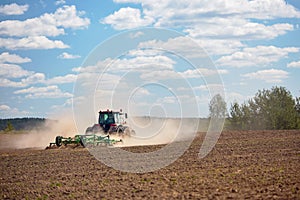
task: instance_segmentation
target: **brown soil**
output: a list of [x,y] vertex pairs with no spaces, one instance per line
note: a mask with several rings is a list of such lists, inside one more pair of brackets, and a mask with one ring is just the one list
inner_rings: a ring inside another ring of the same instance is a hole
[[[0,150],[0,199],[113,199],[117,198],[124,199],[132,198],[137,199],[171,199],[175,198],[204,199],[225,199],[229,198],[240,199],[300,199],[300,131],[229,131],[222,133],[221,137],[212,152],[202,160],[197,157],[204,136],[199,134],[187,152],[170,166],[154,172],[142,174],[136,174],[117,171],[104,165],[93,157],[85,148],[70,148],[47,150]],[[143,146],[139,147],[131,147],[131,152],[140,152],[153,151],[158,146]]]

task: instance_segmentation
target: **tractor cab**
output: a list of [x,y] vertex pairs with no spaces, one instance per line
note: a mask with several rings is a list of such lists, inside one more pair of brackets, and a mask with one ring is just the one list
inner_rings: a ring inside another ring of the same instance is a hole
[[98,124],[103,128],[104,132],[108,132],[111,129],[113,129],[113,127],[118,127],[116,126],[122,125],[126,123],[125,119],[127,118],[127,114],[126,113],[110,111],[108,110],[106,111],[100,111],[99,114]]
[[125,126],[126,124],[127,113],[123,113],[122,110],[118,111],[119,112],[114,111],[107,109],[109,110],[103,111],[99,111],[99,113],[98,124],[94,124],[92,127],[88,127],[86,131],[86,133],[96,133],[100,132],[109,133],[122,133],[129,127]]

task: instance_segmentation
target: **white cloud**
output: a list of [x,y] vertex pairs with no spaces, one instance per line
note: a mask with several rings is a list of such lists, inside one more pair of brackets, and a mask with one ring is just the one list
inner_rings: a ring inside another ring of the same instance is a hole
[[69,46],[65,44],[61,41],[57,40],[49,40],[47,37],[43,36],[29,36],[31,37],[20,38],[22,39],[6,38],[0,38],[0,48],[4,48],[12,50],[21,49],[51,49],[58,48],[60,49],[69,48]]
[[258,47],[254,47],[244,48],[242,51],[233,53],[232,55],[227,56],[223,56],[215,62],[219,65],[224,66],[238,67],[253,66],[265,66],[271,63],[276,62],[283,58],[287,57],[289,53],[295,53],[299,52],[299,48],[294,47],[278,48],[280,47],[270,46],[256,46]]
[[179,72],[172,70],[159,70],[151,71],[146,73],[142,73],[140,77],[143,79],[150,80],[163,80],[180,79],[199,78],[207,77],[208,76],[212,76],[218,74],[225,74],[229,72],[226,70],[219,70],[203,68],[199,68],[197,69],[192,69],[194,70],[189,69],[185,71],[181,72]]
[[208,84],[204,85],[200,85],[193,88],[194,90],[207,91],[224,91],[224,85],[220,84]]
[[[11,87],[20,87],[24,86],[24,83],[19,83],[14,81],[10,81],[9,78],[20,78],[30,76],[35,74],[31,71],[26,70],[21,67],[22,66],[16,65],[22,63],[31,62],[31,59],[26,57],[24,58],[20,56],[15,54],[11,54],[7,52],[3,52],[0,56],[0,86]],[[18,64],[11,64],[13,63],[17,63]]]
[[[207,68],[187,69],[181,72],[174,70],[174,65],[178,63],[171,57],[166,56],[161,54],[163,53],[155,49],[137,49],[139,50],[130,51],[128,57],[115,59],[108,58],[103,61],[99,61],[96,65],[92,66],[88,66],[79,68],[73,68],[73,72],[79,72],[78,80],[86,79],[90,79],[96,76],[105,69],[107,73],[111,73],[113,74],[123,72],[136,72],[141,79],[152,80],[165,80],[185,78],[200,78],[220,74],[227,74],[229,71],[222,69],[220,70],[211,68]],[[179,47],[172,47],[175,48],[181,48]],[[169,44],[165,45],[173,46]],[[143,45],[144,47],[148,45]],[[188,50],[185,51],[188,52]]]
[[[227,1],[219,0],[201,1],[171,0],[167,0],[163,1],[159,0],[114,0],[118,3],[140,3],[143,9],[143,12],[147,17],[155,19],[155,25],[163,27],[173,27],[180,26],[184,27],[188,26],[192,26],[198,23],[200,19],[206,20],[212,16],[219,17],[217,18],[235,17],[238,19],[263,19],[286,18],[300,18],[300,12],[294,7],[288,4],[283,0],[264,1],[258,0],[249,1],[245,0],[233,1],[235,0]],[[121,23],[127,23],[124,21],[118,21]]]
[[9,118],[13,117],[20,116],[28,115],[30,113],[26,111],[20,111],[19,109],[15,108],[11,108],[10,106],[3,104],[4,105],[0,105],[0,111],[1,117],[5,118]]
[[28,77],[21,79],[21,83],[22,83],[27,86],[27,85],[31,85],[39,83],[41,83],[45,82],[45,75],[42,73],[35,73],[33,74],[28,76]]
[[203,57],[207,55],[206,51],[211,54],[217,55],[220,54],[228,54],[240,50],[240,48],[245,46],[239,40],[235,39],[210,39],[208,38],[192,39],[189,37],[179,36],[181,37],[171,38],[166,41],[161,41],[153,40],[140,43],[138,47],[141,48],[151,48],[164,50],[173,51],[183,56],[190,58]]
[[150,48],[144,48],[142,47],[141,49],[137,49],[131,50],[128,52],[128,56],[134,57],[141,56],[156,56],[160,55],[161,56],[164,52],[165,51],[161,50],[149,47]]
[[231,103],[237,102],[239,103],[243,103],[252,97],[248,96],[246,96],[241,94],[237,92],[226,92],[225,95],[226,93],[226,98],[225,100],[227,104],[227,108],[229,108]]
[[113,72],[122,72],[127,71],[134,70],[138,72],[146,72],[156,70],[172,69],[174,64],[175,64],[175,61],[170,58],[166,56],[158,55],[154,55],[152,56],[136,56],[131,58],[115,59],[108,58],[103,61],[99,61],[96,65],[79,68],[73,68],[73,71],[83,73],[98,73],[102,71],[103,71],[106,67],[108,71]]
[[281,83],[283,80],[284,79],[288,78],[288,72],[287,72],[283,70],[273,69],[269,69],[267,70],[260,70],[256,72],[250,73],[249,73],[242,75],[243,77],[256,80],[261,80],[266,82],[267,83]]
[[24,21],[14,20],[9,20],[1,21],[0,24],[0,34],[3,36],[15,36],[19,37],[36,36],[56,36],[65,34],[65,30],[61,27],[57,27],[55,23],[56,19],[46,19],[42,20],[41,18],[32,18]]
[[137,32],[133,34],[128,35],[131,37],[129,38],[138,38],[144,35],[144,33],[140,31]]
[[[255,33],[254,27],[249,26],[249,32],[245,31],[240,31],[234,30],[230,33],[225,33],[222,36],[222,31],[229,27],[233,28],[242,29],[241,25],[236,24],[236,26],[230,25],[227,26],[221,22],[219,25],[215,25],[217,29],[213,28],[209,30],[208,26],[213,26],[216,22],[212,19],[213,23],[204,24],[205,27],[199,27],[196,29],[189,29],[185,30],[190,33],[189,34],[194,40],[189,37],[181,36],[182,37],[171,38],[166,41],[161,41],[153,40],[140,43],[138,47],[141,48],[158,48],[163,50],[174,51],[187,57],[197,57],[206,56],[206,52],[201,48],[203,48],[210,53],[215,55],[222,54],[227,54],[235,52],[241,49],[240,48],[246,46],[240,42],[241,38],[238,38],[236,34],[244,35],[246,37],[243,39],[257,39],[275,37],[282,32],[277,30],[269,31],[262,25],[261,29],[266,32],[259,32]],[[231,23],[236,23],[236,20],[227,20]],[[213,35],[209,34],[210,30]],[[279,27],[278,23],[275,27]],[[273,33],[276,35],[271,36]]]
[[226,74],[229,72],[226,70],[220,70],[204,68],[197,68],[199,69],[189,70],[179,73],[182,75],[187,78],[197,78],[210,76],[218,74]]
[[12,54],[8,53],[10,52],[2,52],[4,53],[0,54],[0,63],[24,63],[31,62],[31,59],[27,57],[24,58],[19,56],[20,55]]
[[25,98],[33,99],[42,98],[67,98],[72,97],[72,94],[71,94],[67,92],[63,92],[55,85],[51,85],[53,86],[39,87],[32,87],[15,91],[14,94],[24,94],[25,96]]
[[152,18],[146,16],[142,17],[141,15],[141,11],[138,9],[127,7],[125,8],[121,8],[121,9],[106,17],[100,22],[102,23],[111,25],[113,28],[118,30],[129,29],[146,26],[152,24],[153,20]]
[[23,5],[19,5],[15,3],[11,3],[13,4],[1,5],[0,8],[0,14],[7,15],[21,15],[23,14],[28,10],[29,6],[27,4]]
[[45,81],[46,84],[58,84],[71,83],[76,81],[77,77],[77,75],[73,74],[68,74],[64,76],[57,76],[52,78]]
[[77,11],[75,6],[73,5],[71,6],[63,6],[62,8],[58,8],[54,13],[46,13],[39,17],[27,19],[23,21],[15,20],[6,20],[0,22],[0,35],[15,36],[57,36],[65,33],[63,28],[67,28],[78,29],[87,28],[91,21],[87,18],[80,18],[85,13]]
[[195,40],[199,45],[199,46],[203,48],[211,55],[216,55],[229,54],[233,53],[237,51],[241,48],[245,46],[242,42],[237,39],[213,39],[205,38],[201,38],[199,39],[195,39]]
[[148,96],[152,94],[146,89],[142,87],[140,87],[136,89],[132,94],[131,98],[145,98],[143,97]]
[[26,85],[24,83],[20,82],[12,81],[6,78],[0,78],[0,87],[25,87]]
[[53,105],[50,107],[50,111],[48,111],[47,115],[49,116],[53,115],[57,115],[59,113],[71,113],[73,112],[72,107],[73,98],[69,98],[67,99],[66,99],[64,103],[59,105]]
[[[25,87],[30,85],[41,84],[45,84],[49,85],[54,84],[59,84],[72,83],[76,81],[77,79],[77,75],[73,74],[68,74],[64,76],[58,76],[48,79],[46,79],[45,74],[41,73],[31,72],[33,71],[27,71],[17,66],[15,68],[11,68],[14,70],[5,70],[0,66],[0,87]],[[13,81],[8,78],[21,78],[20,80],[14,81]]]
[[283,24],[274,24],[269,26],[259,23],[251,22],[245,19],[241,19],[237,17],[232,18],[214,18],[204,19],[199,22],[191,28],[188,28],[184,31],[194,38],[199,38],[206,37],[214,39],[237,39],[246,40],[267,39],[271,39],[275,38],[280,35],[282,35],[289,31],[293,30],[293,25],[285,23]]
[[[215,84],[211,83],[210,84],[195,86],[197,87],[193,87],[193,90],[197,93],[201,95],[208,95],[212,97],[213,96],[217,94],[221,94],[223,96],[225,91],[224,91],[225,89],[223,84],[213,83]],[[200,91],[200,93],[197,92]]]
[[164,42],[165,41],[152,40],[144,42],[142,42],[137,46],[140,48],[148,48],[159,49],[162,51],[175,52],[181,56],[191,58],[203,57],[207,56],[206,52],[200,46],[199,47],[195,41],[188,37],[180,36],[182,37],[171,38]]
[[6,111],[12,109],[7,105],[0,105],[0,111]]
[[175,71],[171,70],[162,70],[158,71],[156,70],[154,71],[141,74],[141,76],[140,77],[145,80],[153,80],[151,81],[158,80],[178,79],[183,78],[180,74]]
[[20,78],[22,77],[31,75],[33,72],[25,70],[18,65],[12,64],[10,64],[0,63],[0,77],[11,78]]
[[3,52],[0,56],[0,87],[25,87],[30,85],[34,85],[39,83],[48,85],[51,84],[61,84],[75,82],[77,77],[77,75],[73,74],[68,74],[64,76],[58,76],[48,79],[46,79],[45,74],[32,71],[29,71],[24,69],[20,66],[16,64],[11,64],[14,63],[22,63],[31,62],[31,59],[26,57],[22,57],[18,55],[14,54],[11,54],[7,52]]
[[64,0],[57,0],[56,2],[55,0],[55,5],[61,5],[66,3],[66,1]]
[[[157,27],[180,28],[199,43],[200,46],[205,48],[209,53],[214,55],[229,54],[234,52],[245,46],[241,41],[264,39],[267,40],[273,39],[290,31],[294,30],[293,24],[273,22],[273,19],[284,18],[300,18],[300,11],[291,5],[287,4],[285,0],[275,0],[271,1],[253,0],[254,1],[242,0],[237,1],[231,0],[227,1],[219,0],[202,1],[168,0],[163,1],[159,0],[115,0],[116,3],[135,3],[141,5],[143,11],[135,10],[138,14],[143,13],[143,19],[148,18],[150,24]],[[106,21],[106,24],[111,24],[114,29],[127,29],[132,28],[126,19],[135,14],[125,15],[128,13],[124,11],[129,8],[123,8],[107,17],[115,17],[114,20]],[[134,27],[139,26],[143,26],[143,24],[135,23]],[[185,43],[176,43],[177,46]],[[140,15],[138,15],[137,19],[141,19]]]
[[165,96],[167,97],[159,98],[157,101],[157,103],[160,104],[174,104],[178,102],[178,98],[177,100],[175,96]]
[[128,59],[118,59],[114,61],[112,65],[113,69],[113,70],[117,70],[126,71],[134,69],[141,71],[143,70],[150,71],[154,70],[155,69],[171,69],[173,68],[173,64],[175,64],[175,61],[170,58],[166,56],[158,55],[154,55],[156,56],[139,56]]
[[65,28],[80,29],[87,28],[90,23],[90,21],[88,18],[84,18],[80,17],[82,16],[86,13],[83,11],[77,11],[75,6],[74,5],[68,6],[67,5],[60,8],[58,8],[54,14],[49,14],[47,13],[40,17],[42,21],[44,21],[50,23],[50,25],[53,20],[56,22],[54,23],[56,26],[60,26]]
[[[46,79],[45,74],[32,71],[29,71],[24,69],[20,66],[15,64],[0,63],[0,87],[25,87],[30,85],[34,85],[39,83],[44,84],[58,84],[71,83],[76,81],[77,75],[73,74],[68,74],[64,76],[58,76],[48,79]],[[16,56],[16,62],[24,62],[29,60],[17,56],[17,55],[13,54],[12,58]],[[8,61],[6,60],[12,61],[10,56],[4,56],[4,60],[3,58],[2,61]],[[19,79],[17,80],[9,80],[11,79]]]
[[287,67],[292,68],[300,68],[300,61],[293,61],[295,62],[288,63]]
[[[29,85],[33,85],[39,83],[44,83],[45,81],[45,75],[42,73],[35,73],[30,71],[22,70],[24,69],[19,69],[20,74],[16,74],[19,72],[17,71],[9,73],[9,71],[6,76],[4,74],[0,74],[0,86],[3,87],[25,87]],[[20,80],[14,81],[13,81],[7,78],[22,78],[20,77],[25,77]]]
[[[283,0],[278,0],[266,1],[256,0],[254,1],[249,1],[247,2],[249,5],[251,9],[248,17],[250,18],[263,19],[286,18],[300,18],[300,11],[291,5],[287,4],[287,2]],[[246,5],[244,8],[247,9]]]
[[66,52],[64,52],[58,56],[58,58],[63,59],[76,59],[82,57],[78,55],[73,55]]

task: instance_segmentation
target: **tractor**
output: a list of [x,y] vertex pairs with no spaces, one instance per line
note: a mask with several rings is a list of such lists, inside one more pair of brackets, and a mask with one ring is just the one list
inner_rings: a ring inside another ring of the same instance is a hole
[[86,130],[86,134],[93,134],[102,133],[106,134],[111,135],[115,134],[121,136],[128,136],[135,135],[135,131],[126,125],[127,113],[123,113],[122,110],[118,111],[114,111],[107,109],[109,110],[103,111],[99,111],[99,113],[98,124],[94,124],[93,126],[87,128]]
[[127,126],[126,125],[127,113],[123,113],[122,110],[115,112],[111,110],[101,111],[100,110],[98,124],[94,124],[92,127],[88,127],[84,135],[75,135],[74,137],[70,137],[56,136],[55,142],[51,142],[49,146],[45,149],[53,148],[57,148],[61,146],[73,145],[78,146],[97,146],[101,145],[108,146],[112,146],[118,143],[122,143],[124,141],[121,139],[114,139],[109,136],[114,134],[122,137],[127,136],[131,136],[135,134],[134,130]]

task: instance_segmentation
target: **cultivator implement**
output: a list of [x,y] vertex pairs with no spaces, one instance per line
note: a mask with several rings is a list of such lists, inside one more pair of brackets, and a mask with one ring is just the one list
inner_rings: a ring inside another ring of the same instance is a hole
[[73,144],[78,146],[80,145],[84,147],[89,146],[112,146],[118,143],[120,143],[123,141],[121,140],[111,139],[109,135],[104,136],[102,135],[91,134],[89,135],[75,135],[75,137],[69,137],[57,136],[54,143],[50,143],[50,148],[54,146],[59,147],[63,145],[65,146]]

